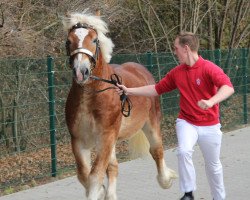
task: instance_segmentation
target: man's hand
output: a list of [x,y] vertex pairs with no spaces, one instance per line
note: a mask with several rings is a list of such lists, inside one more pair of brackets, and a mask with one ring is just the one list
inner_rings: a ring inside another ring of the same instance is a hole
[[208,100],[207,100],[201,99],[203,100],[198,101],[198,105],[201,109],[206,110],[209,108],[213,107],[213,105],[214,105],[212,101]]
[[148,85],[137,87],[129,88],[125,87],[127,86],[121,85],[117,83],[116,86],[116,90],[119,95],[122,95],[124,91],[125,95],[142,96],[150,97],[153,96],[158,96],[158,94],[155,88],[155,85]]
[[127,89],[128,91],[127,87],[126,87],[123,85],[121,85],[117,83],[116,88],[117,93],[120,95],[124,94],[122,93],[124,92],[127,96],[128,94]]

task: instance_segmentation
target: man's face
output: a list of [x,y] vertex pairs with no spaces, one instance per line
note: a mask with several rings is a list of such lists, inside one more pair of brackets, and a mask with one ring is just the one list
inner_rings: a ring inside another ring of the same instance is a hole
[[179,61],[180,64],[186,64],[187,58],[187,48],[186,44],[183,48],[179,43],[179,38],[176,38],[174,42],[174,53],[177,57]]

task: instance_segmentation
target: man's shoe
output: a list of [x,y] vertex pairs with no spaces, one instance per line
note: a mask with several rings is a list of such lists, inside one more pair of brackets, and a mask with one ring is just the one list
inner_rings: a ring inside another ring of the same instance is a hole
[[189,196],[191,195],[186,195],[186,194],[179,200],[194,200],[194,199],[193,195]]

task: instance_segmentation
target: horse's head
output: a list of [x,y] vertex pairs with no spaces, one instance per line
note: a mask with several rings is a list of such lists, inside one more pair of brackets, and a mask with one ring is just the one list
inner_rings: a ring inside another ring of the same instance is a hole
[[68,32],[66,47],[67,53],[70,58],[70,65],[73,71],[73,75],[75,79],[78,84],[84,84],[88,82],[89,78],[92,73],[94,68],[98,68],[100,64],[98,59],[103,58],[103,62],[108,63],[111,58],[111,54],[114,46],[111,40],[104,35],[108,32],[107,27],[105,22],[101,20],[99,16],[95,16],[84,13],[82,14],[76,13],[71,15],[63,20],[64,27]]
[[77,24],[72,27],[68,34],[68,37],[66,42],[66,46],[67,54],[70,58],[70,65],[72,68],[74,77],[78,83],[85,83],[88,79],[93,69],[96,65],[98,57],[99,48],[99,42],[96,30],[86,24],[77,23]]

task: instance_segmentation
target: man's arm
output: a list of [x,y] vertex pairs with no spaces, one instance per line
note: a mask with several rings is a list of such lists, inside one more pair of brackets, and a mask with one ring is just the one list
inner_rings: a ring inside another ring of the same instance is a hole
[[218,92],[212,97],[208,100],[201,99],[198,103],[198,105],[200,108],[205,110],[212,107],[216,104],[221,102],[231,96],[234,92],[234,88],[227,85],[223,85],[223,86],[219,88]]
[[117,88],[116,90],[120,96],[123,92],[124,91],[126,95],[143,96],[158,96],[158,94],[156,90],[155,89],[155,85],[148,85],[139,87],[131,88],[127,88],[126,86],[117,84]]

